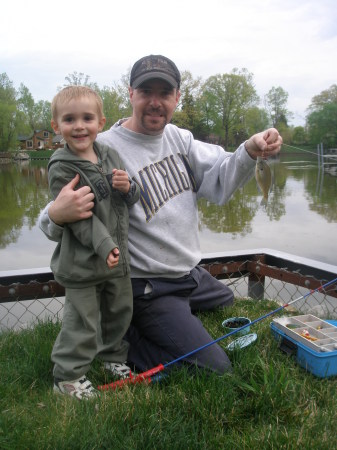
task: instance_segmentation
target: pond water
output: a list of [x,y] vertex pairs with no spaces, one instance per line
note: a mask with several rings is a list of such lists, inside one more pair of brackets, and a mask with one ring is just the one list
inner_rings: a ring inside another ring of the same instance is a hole
[[[281,155],[279,159],[270,163],[273,176],[273,184],[267,207],[260,205],[262,197],[253,179],[237,192],[225,206],[216,206],[204,200],[199,201],[199,226],[202,252],[207,253],[268,248],[335,265],[337,264],[337,177],[332,173],[327,173],[317,162],[317,156],[306,155]],[[47,161],[27,161],[23,162],[0,165],[0,271],[48,267],[55,244],[47,239],[39,229],[37,223],[39,213],[49,200],[47,177]]]

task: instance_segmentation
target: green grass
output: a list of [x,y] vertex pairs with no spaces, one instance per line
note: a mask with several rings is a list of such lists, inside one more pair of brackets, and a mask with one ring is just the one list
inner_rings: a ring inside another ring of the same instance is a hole
[[[245,349],[229,354],[234,368],[233,373],[220,377],[200,370],[192,376],[186,369],[176,369],[160,384],[130,386],[117,391],[109,391],[96,401],[80,402],[66,397],[54,395],[52,391],[52,364],[50,360],[50,353],[60,325],[47,322],[38,324],[34,329],[17,333],[11,332],[0,335],[0,448],[5,450],[24,449],[178,449],[335,449],[336,445],[337,378],[323,379],[317,378],[300,368],[294,360],[281,352],[270,332],[270,318],[253,325],[251,331],[258,334],[257,342]],[[277,304],[265,301],[254,302],[241,300],[236,302],[235,306],[222,311],[203,313],[199,315],[214,339],[224,334],[221,324],[224,319],[233,316],[247,316],[254,319],[276,308]],[[108,382],[99,362],[95,361],[88,375],[95,385]],[[229,338],[220,345],[227,346]]]
[[43,158],[48,159],[51,157],[54,152],[54,150],[47,149],[49,150],[38,150],[24,151],[30,156],[30,160]]

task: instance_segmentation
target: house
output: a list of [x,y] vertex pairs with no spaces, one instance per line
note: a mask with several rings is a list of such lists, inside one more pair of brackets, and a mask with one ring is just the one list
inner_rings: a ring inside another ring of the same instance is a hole
[[53,133],[48,130],[34,130],[33,133],[27,136],[18,136],[19,146],[21,150],[34,150],[49,149],[53,148]]
[[65,147],[64,146],[65,142],[63,139],[62,135],[57,134],[56,136],[55,134],[52,140],[52,148],[56,150],[56,149]]

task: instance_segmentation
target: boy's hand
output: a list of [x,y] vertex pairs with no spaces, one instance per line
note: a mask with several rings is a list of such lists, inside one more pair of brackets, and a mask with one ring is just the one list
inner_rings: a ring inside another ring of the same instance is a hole
[[125,171],[118,169],[113,169],[112,172],[113,175],[112,180],[112,187],[117,190],[123,193],[123,194],[127,194],[129,192],[130,188],[130,182],[128,176],[128,175]]
[[117,266],[119,261],[119,249],[116,247],[110,252],[106,261],[107,264],[110,269],[111,269]]

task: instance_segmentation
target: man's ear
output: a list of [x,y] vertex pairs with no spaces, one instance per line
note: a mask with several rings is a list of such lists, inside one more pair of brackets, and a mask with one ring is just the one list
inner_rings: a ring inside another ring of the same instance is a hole
[[130,86],[128,88],[129,94],[129,98],[131,105],[132,103],[132,96],[133,98],[134,89]]
[[179,89],[177,89],[176,94],[176,107],[178,104],[179,100],[181,96],[181,93]]
[[59,129],[57,122],[52,119],[51,122],[51,126],[56,134],[60,134]]

